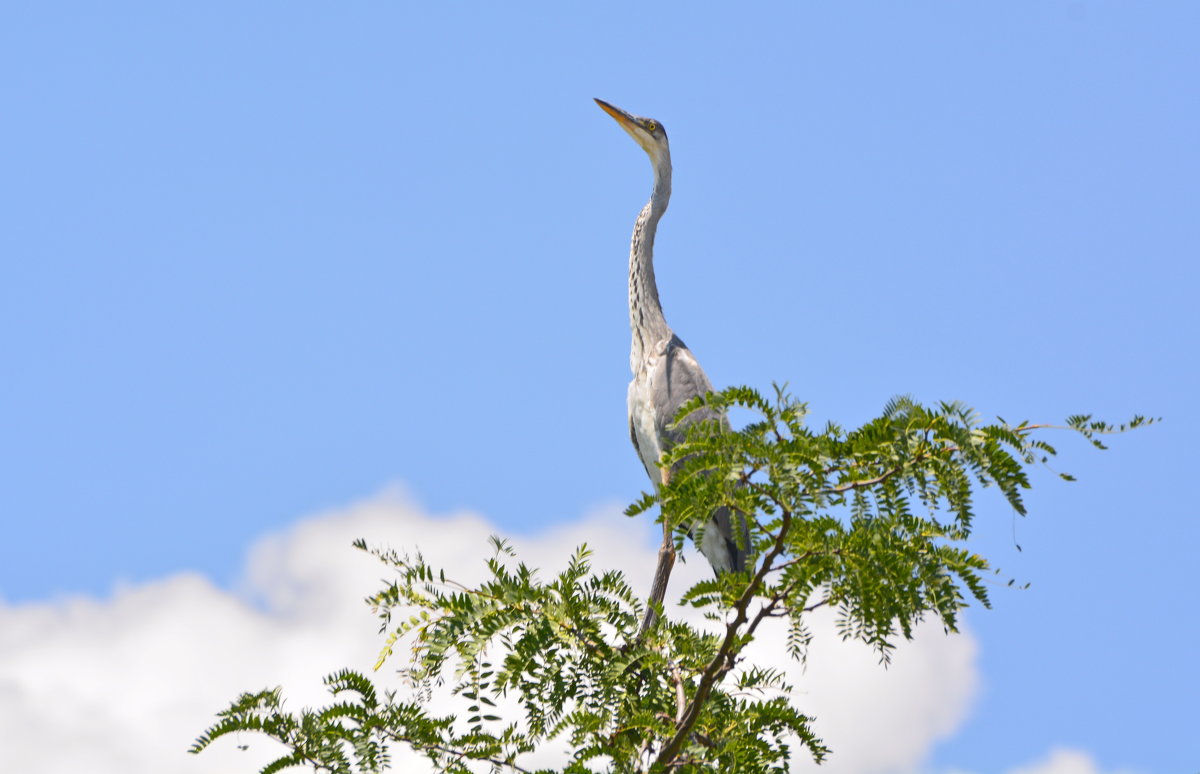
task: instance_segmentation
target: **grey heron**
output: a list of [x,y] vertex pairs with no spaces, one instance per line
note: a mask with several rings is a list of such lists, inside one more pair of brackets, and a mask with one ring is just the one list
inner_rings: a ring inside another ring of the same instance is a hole
[[[656,490],[669,479],[670,471],[658,467],[661,454],[686,436],[685,428],[671,425],[683,403],[712,391],[712,385],[695,357],[665,321],[656,285],[653,261],[653,247],[658,224],[668,205],[671,192],[672,168],[668,138],[661,123],[653,119],[636,116],[596,98],[595,102],[617,122],[649,156],[653,170],[653,193],[635,221],[630,247],[628,296],[632,338],[630,360],[633,377],[628,390],[628,409],[631,440]],[[745,570],[749,536],[745,520],[735,518],[723,507],[712,514],[696,543],[717,575]],[[655,595],[660,601],[674,556],[669,537],[670,524],[664,524],[664,553],[660,553],[659,577],[655,579]],[[714,418],[728,428],[727,419],[708,408],[691,414],[690,422]],[[741,536],[740,542],[734,533],[736,520]]]

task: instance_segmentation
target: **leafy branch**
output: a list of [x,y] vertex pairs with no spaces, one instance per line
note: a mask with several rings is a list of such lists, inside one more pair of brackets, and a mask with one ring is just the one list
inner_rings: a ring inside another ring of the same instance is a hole
[[[334,702],[325,708],[286,711],[278,688],[240,696],[191,748],[197,753],[231,732],[255,731],[282,742],[289,751],[262,769],[269,774],[295,765],[340,774],[388,769],[391,746],[402,745],[425,756],[438,772],[534,772],[528,758],[554,740],[569,751],[557,768],[538,772],[786,771],[796,745],[818,761],[828,754],[777,666],[748,663],[744,652],[768,618],[787,619],[787,656],[803,660],[812,637],[806,619],[817,608],[832,607],[841,636],[871,644],[885,663],[900,638],[909,639],[922,618],[933,615],[951,632],[969,601],[989,605],[983,578],[989,562],[960,545],[971,536],[976,492],[992,486],[1022,515],[1029,468],[1057,453],[1041,436],[1050,424],[981,422],[973,410],[956,402],[926,407],[906,397],[891,400],[879,417],[848,433],[833,423],[817,431],[806,426],[807,407],[778,390],[772,401],[748,388],[733,388],[692,401],[680,411],[748,409],[757,416],[744,429],[732,433],[709,421],[688,426],[687,440],[665,454],[661,464],[673,473],[656,495],[646,495],[626,511],[633,517],[659,504],[667,551],[681,550],[687,536],[700,540],[709,513],[722,506],[748,523],[750,569],[696,583],[679,600],[719,625],[716,632],[687,623],[675,609],[641,601],[620,572],[594,570],[587,546],[578,548],[564,569],[545,580],[495,537],[485,583],[462,584],[421,557],[357,545],[390,566],[395,577],[368,600],[386,636],[376,669],[398,658],[395,648],[404,643],[409,657],[396,667],[405,689],[379,693],[370,677],[348,669],[326,678]],[[1064,425],[1103,449],[1100,437],[1151,423],[1144,416],[1113,426],[1081,414]],[[453,712],[435,714],[433,697],[440,691]]]

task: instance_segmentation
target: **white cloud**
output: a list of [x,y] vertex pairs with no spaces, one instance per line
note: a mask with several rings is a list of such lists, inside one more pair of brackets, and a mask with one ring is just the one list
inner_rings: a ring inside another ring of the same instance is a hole
[[[1044,759],[1032,764],[1011,770],[1008,774],[1102,774],[1100,767],[1090,755],[1083,751],[1066,748],[1054,748]],[[1112,774],[1120,774],[1119,771]]]
[[[417,545],[436,564],[465,569],[461,576],[481,578],[491,524],[474,514],[430,515],[395,490],[337,511],[302,520],[284,532],[261,539],[249,552],[243,583],[235,593],[221,589],[202,576],[188,573],[118,589],[107,599],[80,598],[0,607],[0,771],[106,774],[253,772],[275,752],[266,740],[252,735],[222,740],[199,757],[183,753],[193,739],[239,691],[283,684],[292,707],[324,702],[323,675],[348,664],[369,670],[380,644],[375,621],[360,599],[374,591],[387,571],[372,558],[348,547],[356,536],[398,548]],[[977,686],[976,643],[969,634],[946,637],[936,625],[922,626],[914,643],[901,645],[887,671],[868,648],[837,640],[829,614],[814,618],[815,639],[806,673],[794,672],[801,709],[818,717],[817,731],[836,752],[820,770],[832,774],[883,774],[916,770],[938,740],[953,732],[966,715]],[[621,568],[646,586],[654,558],[649,520],[629,520],[610,507],[514,543],[524,561],[551,571],[562,566],[576,544],[587,542],[595,552],[597,566]],[[671,590],[679,590],[709,573],[702,559],[678,567]],[[1073,752],[1047,762],[1061,768],[1029,769],[1018,774],[1090,774],[1094,768],[1071,769]],[[782,631],[773,631],[760,646],[779,654]],[[797,770],[816,769],[802,762]]]
[[[801,700],[801,709],[816,716],[815,729],[835,752],[819,770],[828,774],[881,774],[916,770],[929,754],[935,742],[950,736],[966,717],[978,687],[977,645],[970,635],[946,636],[938,623],[921,624],[913,642],[899,647],[886,671],[878,662],[877,653],[860,643],[844,643],[837,638],[832,612],[824,611],[812,622],[816,637],[811,648],[808,669],[797,682],[809,701]],[[810,762],[798,770],[818,770]]]

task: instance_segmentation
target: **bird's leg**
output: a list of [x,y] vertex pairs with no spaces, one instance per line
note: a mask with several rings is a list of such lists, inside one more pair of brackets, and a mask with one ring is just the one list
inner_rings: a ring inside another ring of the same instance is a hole
[[658,553],[658,561],[654,576],[647,610],[639,634],[639,639],[654,622],[656,617],[653,605],[661,605],[665,596],[666,588],[675,559],[675,553],[670,525],[664,518],[663,542]]
[[[662,513],[663,541],[658,554],[658,561],[652,583],[648,606],[638,634],[639,642],[656,619],[654,605],[661,605],[665,596],[666,588],[675,559],[675,553],[673,539],[673,533],[668,514],[664,509]],[[664,486],[668,483],[670,475],[670,469],[662,469],[662,478]]]

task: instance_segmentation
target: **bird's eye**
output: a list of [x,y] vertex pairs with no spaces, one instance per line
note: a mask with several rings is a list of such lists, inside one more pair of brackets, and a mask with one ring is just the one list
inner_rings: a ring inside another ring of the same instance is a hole
[[657,130],[657,123],[652,120],[646,122],[646,129],[652,133]]

